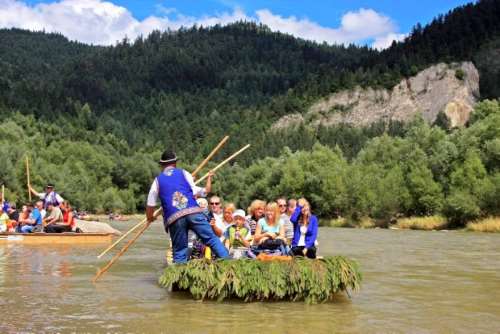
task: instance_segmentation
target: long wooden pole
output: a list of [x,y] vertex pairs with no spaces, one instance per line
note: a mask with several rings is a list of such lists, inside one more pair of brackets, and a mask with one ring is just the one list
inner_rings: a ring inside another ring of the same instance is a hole
[[[106,254],[106,253],[112,249],[130,234],[142,225],[148,221],[145,217],[144,219],[133,227],[123,235],[105,250],[99,255],[96,257],[100,258]],[[154,213],[154,217],[158,216],[162,212],[162,208],[158,208]]]
[[213,173],[215,172],[226,164],[251,146],[252,145],[248,144],[242,148],[226,159],[214,168],[208,173],[203,176],[203,177],[199,179],[194,183],[196,184],[200,183],[202,181],[207,178],[211,171]]
[[1,197],[2,195],[1,203],[3,207],[3,203],[5,202],[5,186],[6,185],[2,184]]
[[[95,276],[92,281],[95,283],[99,278],[102,275],[120,258],[122,254],[126,252],[129,247],[140,237],[149,226],[152,222],[147,222],[125,246],[110,260],[106,266],[98,270],[97,274]],[[225,160],[214,168],[211,172],[214,172],[219,169],[251,146],[248,144]],[[205,179],[210,174],[208,173],[202,178],[195,183],[199,183],[203,179]],[[155,213],[159,211],[161,209],[157,209]]]
[[27,155],[26,157],[26,167],[27,181],[28,193],[28,197],[30,202],[32,201],[31,192],[30,187],[31,189],[30,180],[29,162],[29,159]]
[[106,266],[98,270],[97,274],[94,277],[92,281],[94,284],[98,280],[100,276],[104,274],[119,258],[122,254],[126,252],[129,247],[136,241],[149,226],[152,222],[147,222],[136,234],[132,239],[128,241],[126,245],[111,259]]
[[191,173],[193,177],[207,164],[212,157],[216,154],[229,138],[229,136],[225,136],[214,149],[210,153],[195,170]]
[[[140,226],[146,222],[146,219],[143,219],[143,220],[134,226],[124,234],[117,240],[100,254],[96,257],[100,258],[103,256],[112,249],[134,231],[140,227]],[[227,140],[228,140],[229,136],[225,136],[222,140],[207,157],[195,170],[192,174],[194,176],[196,172],[202,169],[210,159],[211,158],[217,153]],[[156,216],[160,214],[162,210],[160,207],[159,209],[155,211],[154,215]]]

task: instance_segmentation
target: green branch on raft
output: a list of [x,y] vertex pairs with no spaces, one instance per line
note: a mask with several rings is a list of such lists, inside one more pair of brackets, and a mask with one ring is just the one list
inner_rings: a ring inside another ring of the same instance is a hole
[[168,266],[159,280],[161,286],[175,290],[189,291],[195,299],[215,299],[221,301],[228,298],[238,298],[246,301],[287,300],[295,301],[303,300],[309,303],[317,303],[332,300],[335,294],[350,289],[355,291],[359,289],[362,277],[357,263],[342,256],[334,256],[315,260],[296,258],[290,261],[273,261],[265,262],[251,259],[210,261],[206,259],[192,260],[187,263]]

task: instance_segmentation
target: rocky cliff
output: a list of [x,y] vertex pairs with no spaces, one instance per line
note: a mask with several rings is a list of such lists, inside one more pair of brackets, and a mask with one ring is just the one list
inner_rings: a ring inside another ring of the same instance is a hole
[[360,88],[338,92],[313,104],[305,114],[291,114],[283,117],[273,125],[274,130],[304,123],[315,126],[321,124],[326,126],[341,123],[351,124],[357,126],[366,126],[381,120],[409,121],[418,114],[431,123],[435,121],[439,113],[443,112],[452,127],[462,126],[466,123],[473,108],[479,96],[479,75],[477,70],[471,62],[448,64],[441,63],[428,68],[420,72],[415,76],[403,80],[390,90],[384,89]]

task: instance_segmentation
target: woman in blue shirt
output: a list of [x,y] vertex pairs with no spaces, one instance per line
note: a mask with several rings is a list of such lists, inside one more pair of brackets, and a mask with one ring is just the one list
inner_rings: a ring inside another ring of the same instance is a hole
[[303,198],[298,201],[298,204],[290,219],[290,220],[294,226],[294,236],[292,242],[291,254],[295,256],[306,256],[313,259],[316,258],[316,250],[315,243],[317,238],[318,228],[318,220],[316,216],[311,214],[310,204]]
[[285,230],[279,218],[280,214],[278,204],[275,202],[271,202],[266,205],[265,216],[258,221],[254,237],[254,245],[258,245],[262,249],[276,249],[281,247],[285,245]]

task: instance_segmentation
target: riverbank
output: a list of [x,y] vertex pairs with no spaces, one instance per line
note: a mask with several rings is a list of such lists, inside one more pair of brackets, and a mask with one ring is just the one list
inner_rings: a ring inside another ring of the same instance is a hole
[[344,218],[340,218],[328,220],[321,226],[332,227],[357,228],[365,229],[376,228],[404,229],[421,230],[427,231],[446,230],[450,229],[467,231],[472,232],[477,232],[500,233],[500,217],[489,217],[482,219],[469,222],[463,227],[453,227],[445,217],[439,216],[429,216],[427,217],[408,217],[396,219],[395,221],[390,222],[382,220],[378,221],[367,217],[362,218],[356,221]]

